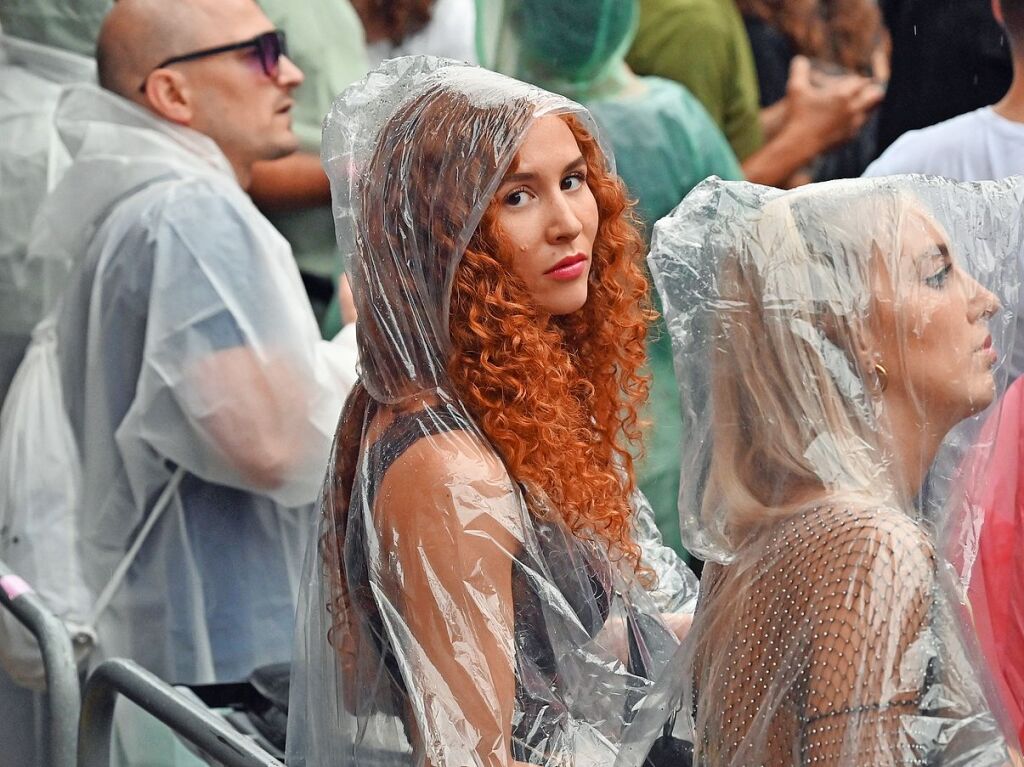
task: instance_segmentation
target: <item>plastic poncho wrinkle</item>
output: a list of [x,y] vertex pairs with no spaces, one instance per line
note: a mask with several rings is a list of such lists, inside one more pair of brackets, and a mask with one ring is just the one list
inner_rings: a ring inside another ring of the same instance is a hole
[[71,266],[61,259],[29,258],[28,243],[32,223],[46,195],[57,183],[69,163],[67,152],[53,125],[53,118],[61,88],[68,84],[95,79],[95,64],[91,59],[5,34],[0,34],[0,129],[4,139],[0,152],[0,403],[4,398],[9,384],[26,348],[33,328],[52,306]]
[[[644,705],[681,705],[682,727],[694,739],[695,763],[718,767],[765,763],[1002,765],[1019,748],[977,649],[974,625],[964,608],[961,566],[977,544],[963,527],[946,530],[945,518],[964,498],[963,454],[968,448],[981,466],[994,459],[989,438],[978,439],[983,407],[999,397],[1014,342],[1012,319],[997,312],[1018,290],[1017,256],[1023,243],[1020,180],[968,185],[917,176],[813,185],[790,192],[712,179],[697,187],[674,212],[656,225],[649,261],[666,313],[681,390],[685,434],[680,511],[685,545],[708,559],[692,631]],[[644,741],[641,711],[629,742],[639,752],[657,731],[651,727]]]
[[337,230],[360,313],[361,386],[346,406],[324,490],[323,515],[307,560],[296,630],[296,662],[290,706],[288,763],[296,765],[419,764],[510,765],[516,762],[556,765],[609,763],[651,682],[626,661],[626,629],[631,627],[652,670],[665,666],[677,644],[662,615],[693,610],[696,580],[662,543],[642,495],[635,498],[635,539],[655,578],[648,590],[600,542],[568,533],[546,497],[510,478],[504,463],[448,380],[450,295],[458,267],[468,250],[487,247],[479,223],[532,123],[545,115],[572,114],[595,136],[597,131],[585,110],[564,98],[475,67],[426,56],[390,60],[338,97],[325,123],[323,159],[332,183]]

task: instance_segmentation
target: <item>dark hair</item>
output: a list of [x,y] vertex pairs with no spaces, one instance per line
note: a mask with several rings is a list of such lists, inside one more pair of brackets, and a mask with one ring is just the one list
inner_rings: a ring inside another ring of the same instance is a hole
[[431,20],[435,0],[352,0],[352,4],[362,20],[364,27],[379,26],[393,45],[399,45],[407,38],[422,30]]
[[797,54],[824,60],[863,74],[870,74],[872,54],[886,38],[877,0],[736,0],[743,15],[758,18],[777,28],[787,37]]

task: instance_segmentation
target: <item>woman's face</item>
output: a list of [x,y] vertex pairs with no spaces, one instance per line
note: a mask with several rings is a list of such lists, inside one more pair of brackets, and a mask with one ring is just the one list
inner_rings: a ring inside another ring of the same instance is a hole
[[514,171],[506,175],[496,193],[498,224],[513,246],[511,269],[525,284],[537,307],[548,315],[565,315],[577,311],[585,304],[588,294],[588,280],[599,219],[597,203],[587,183],[587,164],[568,125],[556,115],[537,119],[529,130],[518,153]]
[[999,300],[963,270],[950,250],[948,237],[931,217],[919,210],[912,210],[903,222],[898,257],[891,267],[893,275],[878,274],[876,295],[876,362],[884,366],[888,374],[887,397],[905,398],[928,423],[947,428],[990,405],[996,392],[992,369],[998,359],[986,321],[1000,308]]

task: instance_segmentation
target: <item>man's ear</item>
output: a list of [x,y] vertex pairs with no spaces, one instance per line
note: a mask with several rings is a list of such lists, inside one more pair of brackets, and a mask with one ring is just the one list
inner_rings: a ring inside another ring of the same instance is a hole
[[1003,11],[1001,5],[1001,0],[991,0],[991,7],[994,18],[1001,26],[1004,25],[1004,20]]
[[170,122],[185,126],[191,125],[194,115],[193,94],[187,79],[182,73],[169,69],[156,69],[147,77],[143,98],[152,111]]

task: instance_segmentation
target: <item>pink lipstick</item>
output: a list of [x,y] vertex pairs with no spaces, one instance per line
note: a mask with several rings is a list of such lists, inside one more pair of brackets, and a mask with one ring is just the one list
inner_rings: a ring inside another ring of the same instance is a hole
[[557,280],[564,281],[573,280],[582,275],[586,267],[587,261],[587,256],[582,253],[578,253],[562,259],[543,274]]

